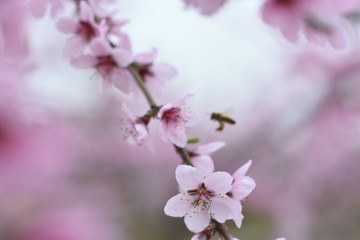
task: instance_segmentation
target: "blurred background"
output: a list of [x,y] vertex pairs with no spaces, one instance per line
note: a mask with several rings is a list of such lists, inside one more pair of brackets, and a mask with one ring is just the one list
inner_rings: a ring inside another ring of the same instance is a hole
[[[265,24],[261,19],[262,0],[232,0],[211,17],[201,15],[195,9],[187,9],[181,0],[128,1],[120,0],[112,5],[120,19],[128,19],[129,23],[123,29],[130,36],[134,53],[148,52],[155,47],[159,52],[156,61],[171,64],[178,70],[178,76],[154,94],[157,102],[165,104],[188,92],[196,94],[187,104],[199,111],[202,118],[201,123],[189,131],[189,137],[199,137],[201,145],[212,141],[225,141],[228,145],[213,155],[216,170],[232,173],[251,158],[254,163],[248,173],[256,182],[256,188],[243,204],[244,221],[240,230],[231,222],[227,223],[233,236],[242,239],[273,239],[282,236],[290,240],[360,240],[360,93],[360,56],[357,41],[341,50],[309,43],[303,36],[297,43],[290,43],[275,29]],[[170,218],[162,212],[167,200],[178,192],[174,174],[176,166],[181,163],[172,146],[159,139],[157,122],[150,123],[151,149],[129,145],[123,138],[120,129],[121,103],[126,102],[133,113],[139,116],[147,112],[147,104],[141,93],[135,92],[131,95],[124,95],[114,88],[103,92],[99,87],[100,77],[91,70],[80,70],[71,66],[63,51],[68,36],[59,32],[55,25],[58,18],[69,13],[66,3],[63,10],[53,16],[48,9],[44,17],[39,18],[32,15],[27,1],[0,0],[0,240],[56,240],[189,239],[193,236],[186,228],[182,218]],[[221,112],[236,120],[236,125],[228,126],[222,132],[214,131],[219,126],[209,118],[212,112]],[[188,147],[195,150],[198,143]]]

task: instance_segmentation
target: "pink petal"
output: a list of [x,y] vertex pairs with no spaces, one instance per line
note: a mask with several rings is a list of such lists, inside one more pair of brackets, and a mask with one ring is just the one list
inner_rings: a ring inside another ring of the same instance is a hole
[[187,137],[185,128],[181,125],[180,125],[173,127],[169,127],[169,125],[166,129],[166,133],[168,140],[177,146],[182,148],[186,146],[187,142]]
[[128,35],[127,35],[123,33],[118,33],[117,35],[119,38],[119,43],[117,45],[118,47],[126,50],[130,52],[132,52],[131,49],[131,43],[129,39]]
[[169,104],[164,105],[159,111],[157,115],[158,118],[161,119],[164,113],[165,112],[174,107],[172,103],[167,103]]
[[194,110],[190,109],[185,109],[183,110],[182,111],[182,116],[185,120],[186,118],[186,127],[191,127],[197,124],[200,120],[200,116],[198,112]]
[[186,215],[184,220],[187,227],[190,231],[197,233],[202,231],[209,225],[210,219],[209,213],[206,208],[201,209],[201,207],[200,207],[196,210],[199,210],[195,213],[191,213]]
[[295,42],[298,38],[298,34],[301,27],[301,23],[300,8],[295,6],[290,5],[287,7],[279,6],[276,1],[269,0],[263,5],[262,12],[262,17],[264,21],[268,24],[279,28],[284,36],[290,41]]
[[226,145],[226,143],[221,141],[216,141],[218,142],[213,142],[203,145],[199,146],[195,153],[202,155],[209,154],[214,152],[220,149]]
[[56,24],[57,27],[61,32],[69,34],[74,33],[77,31],[78,26],[78,22],[73,19],[69,18],[61,18]]
[[233,219],[235,223],[235,225],[239,228],[241,227],[242,223],[242,221],[244,217],[242,213],[242,207],[240,201],[232,199],[230,200],[232,200],[234,205],[232,206],[234,207],[233,212]]
[[245,176],[245,175],[252,163],[252,160],[250,160],[242,166],[233,174],[233,178],[235,179],[239,179]]
[[85,47],[85,43],[82,39],[82,38],[76,36],[72,36],[74,37],[69,38],[67,42],[64,50],[65,54],[66,57],[73,58],[80,56],[82,54]]
[[80,16],[81,20],[83,20],[89,22],[93,22],[94,20],[94,15],[91,8],[90,7],[85,1],[81,1],[80,6]]
[[233,198],[237,200],[241,200],[249,195],[253,190],[256,186],[256,185],[255,181],[251,178],[247,176],[245,176],[239,181],[234,183],[231,191],[233,195]]
[[111,46],[110,48],[108,41],[107,43],[104,39],[98,38],[96,38],[91,42],[89,46],[92,52],[98,56],[103,56],[110,55],[111,51],[112,51]]
[[139,54],[135,56],[135,61],[142,64],[148,64],[153,62],[157,54],[157,49],[154,48],[150,53],[145,53]]
[[184,0],[185,4],[190,5],[188,6],[193,6],[194,8],[198,8],[203,15],[211,15],[218,11],[227,1],[228,0],[210,0],[212,1],[204,0]]
[[128,70],[123,69],[119,68],[115,68],[112,72],[110,78],[111,83],[117,88],[121,91],[126,94],[129,94],[134,91],[134,82],[132,77]]
[[137,132],[137,139],[140,140],[145,139],[148,135],[148,131],[145,125],[143,124],[135,124],[135,128]]
[[155,65],[151,66],[151,70],[154,74],[156,76],[152,77],[155,78],[157,81],[164,82],[169,80],[177,75],[177,71],[176,68],[171,65],[164,63],[160,63],[158,64],[153,64]]
[[75,58],[71,60],[71,64],[75,67],[81,69],[86,69],[95,67],[98,62],[97,58],[91,55],[82,55],[82,56]]
[[214,172],[207,176],[204,181],[206,189],[214,191],[217,194],[225,194],[230,191],[232,187],[231,184],[233,180],[233,179],[229,173],[225,172]]
[[175,176],[176,174],[176,179],[181,189],[186,190],[184,191],[190,190],[197,189],[199,185],[203,182],[204,178],[204,176],[202,172],[198,169],[190,166],[184,165],[179,165],[176,169]]
[[183,105],[187,99],[194,96],[196,94],[189,93],[187,94],[186,94],[177,99],[173,104],[174,107],[179,107]]
[[227,220],[233,218],[235,211],[236,213],[239,209],[237,205],[240,205],[240,202],[235,203],[234,200],[231,199],[227,196],[223,196],[221,197],[216,197],[212,198],[211,207],[212,215],[213,213],[212,218],[213,218],[219,222],[223,223]]
[[136,120],[136,116],[132,114],[125,103],[123,102],[121,106],[121,108],[124,113],[126,117],[127,118],[134,122]]
[[192,207],[193,198],[189,197],[189,195],[181,193],[180,193],[168,200],[165,206],[164,211],[166,215],[174,217],[181,217],[185,216],[186,213],[189,212]]
[[112,55],[117,64],[122,67],[126,67],[131,63],[132,63],[134,59],[133,58],[132,54],[128,51],[123,49],[117,48],[113,50]]
[[197,157],[191,158],[191,160],[194,166],[202,171],[205,176],[206,176],[213,172],[214,170],[214,165],[213,161],[210,156],[206,155],[202,155]]
[[287,240],[284,238],[276,238],[278,239],[274,239],[277,240]]

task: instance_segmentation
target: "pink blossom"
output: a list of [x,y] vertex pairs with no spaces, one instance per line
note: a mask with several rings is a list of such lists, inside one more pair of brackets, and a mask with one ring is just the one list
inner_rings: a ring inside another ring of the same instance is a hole
[[287,240],[284,238],[277,238],[279,239],[274,239],[277,240]]
[[133,58],[130,52],[124,49],[118,47],[114,48],[110,47],[108,43],[101,39],[95,39],[90,45],[90,49],[93,54],[83,55],[76,58],[72,59],[72,63],[75,67],[84,69],[91,68],[95,68],[102,78],[103,88],[106,89],[113,85],[128,94],[131,90],[133,85],[133,80],[128,70],[124,69],[132,62]]
[[138,64],[138,71],[143,80],[150,90],[155,91],[161,89],[164,84],[171,79],[176,76],[177,72],[176,68],[168,64],[164,63],[154,63],[157,54],[157,50],[153,49],[150,53],[139,54],[135,56],[135,60]]
[[218,150],[226,145],[226,142],[222,142],[218,141],[220,142],[212,142],[198,147],[195,151],[191,151],[189,154],[191,158],[191,160],[194,166],[202,171],[203,171],[204,175],[208,175],[214,171],[214,164],[212,158],[208,155]]
[[233,218],[235,212],[239,211],[241,209],[240,202],[232,199],[225,194],[231,190],[231,184],[233,180],[230,174],[223,172],[216,172],[212,173],[207,176],[204,176],[203,172],[196,168],[185,165],[179,165],[176,170],[176,179],[182,192],[168,200],[164,209],[166,214],[173,217],[184,217],[185,223],[189,230],[198,233],[204,230],[210,224],[210,219],[214,219],[222,224],[227,220]]
[[186,107],[185,102],[186,99],[193,96],[193,94],[186,94],[181,97],[173,103],[167,104],[161,108],[157,116],[161,120],[160,131],[161,138],[166,142],[170,142],[174,144],[179,147],[183,147],[187,144],[186,128],[193,126],[199,121],[199,117],[198,113],[193,110]]
[[128,23],[128,20],[125,20],[115,19],[115,15],[117,14],[117,11],[112,11],[114,12],[108,13],[102,18],[106,20],[105,21],[108,28],[107,31],[108,34],[121,35],[122,33],[121,28]]
[[299,33],[303,33],[306,38],[310,41],[321,45],[325,45],[328,42],[336,48],[343,48],[347,46],[353,36],[353,30],[343,16],[343,14],[354,6],[354,0],[335,1],[315,0],[267,0],[263,6],[262,11],[262,17],[265,22],[279,28],[282,33],[288,40],[293,42],[297,41],[299,37]]
[[125,103],[123,103],[122,106],[122,110],[124,114],[124,116],[121,121],[122,127],[121,125],[121,130],[122,128],[124,134],[124,138],[131,144],[144,144],[144,139],[148,137],[148,132],[147,125],[150,119],[151,118],[139,118],[133,115],[129,110]]
[[62,18],[57,22],[57,26],[60,31],[64,33],[71,34],[76,34],[68,40],[65,49],[65,55],[72,58],[81,55],[83,52],[85,47],[94,39],[98,37],[103,35],[106,31],[106,26],[105,21],[101,21],[98,25],[95,21],[95,17],[93,11],[88,4],[81,0],[80,6],[79,21],[71,18]]
[[206,15],[211,15],[217,12],[227,1],[228,0],[187,0],[183,0],[187,7],[192,7],[200,10],[201,14]]

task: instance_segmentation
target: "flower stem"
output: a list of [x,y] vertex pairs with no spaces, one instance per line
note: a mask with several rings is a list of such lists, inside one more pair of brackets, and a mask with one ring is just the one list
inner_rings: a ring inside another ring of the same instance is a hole
[[218,222],[215,220],[213,220],[215,224],[216,228],[217,232],[218,230],[219,235],[224,236],[222,237],[226,240],[231,240],[231,238],[227,232],[225,227],[224,224],[222,224]]
[[156,108],[156,106],[157,106],[150,93],[146,87],[142,78],[134,66],[130,65],[129,64],[128,69],[131,73],[135,80],[137,84],[143,93],[147,101],[151,108]]
[[186,149],[185,148],[181,148],[175,145],[174,146],[178,154],[187,165],[193,166],[193,165],[190,158],[188,153]]

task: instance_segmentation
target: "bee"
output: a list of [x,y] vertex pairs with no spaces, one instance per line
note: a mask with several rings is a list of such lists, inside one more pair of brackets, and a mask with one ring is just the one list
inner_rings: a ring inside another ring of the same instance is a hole
[[225,127],[225,123],[233,125],[236,124],[235,120],[221,113],[219,113],[213,112],[210,117],[210,119],[218,122],[219,124],[218,129],[217,127],[216,131],[223,131],[224,127]]

